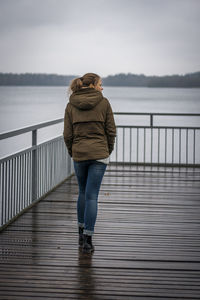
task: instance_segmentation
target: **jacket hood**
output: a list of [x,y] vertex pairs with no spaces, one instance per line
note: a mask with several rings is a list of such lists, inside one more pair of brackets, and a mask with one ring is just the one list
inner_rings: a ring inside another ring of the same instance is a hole
[[96,90],[93,88],[84,88],[77,92],[75,92],[71,95],[69,100],[70,104],[71,104],[80,110],[89,110],[95,107],[103,98],[103,96],[101,92]]

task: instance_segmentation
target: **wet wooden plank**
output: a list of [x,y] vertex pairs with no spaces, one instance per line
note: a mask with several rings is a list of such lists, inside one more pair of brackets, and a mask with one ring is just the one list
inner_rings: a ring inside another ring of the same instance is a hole
[[99,199],[99,210],[94,241],[96,249],[93,255],[89,257],[82,254],[77,246],[76,202],[78,190],[75,176],[64,183],[0,234],[0,299],[22,300],[27,299],[121,299],[186,299],[191,300],[200,298],[200,176],[199,169],[120,166],[113,166],[108,168],[103,181]]

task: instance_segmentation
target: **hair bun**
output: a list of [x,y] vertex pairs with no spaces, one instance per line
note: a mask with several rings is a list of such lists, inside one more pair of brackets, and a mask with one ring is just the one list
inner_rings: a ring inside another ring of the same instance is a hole
[[70,88],[72,91],[73,92],[79,91],[82,87],[89,87],[91,83],[92,84],[95,86],[98,82],[100,78],[100,76],[94,73],[87,73],[81,77],[77,78],[75,78],[72,82],[70,86]]

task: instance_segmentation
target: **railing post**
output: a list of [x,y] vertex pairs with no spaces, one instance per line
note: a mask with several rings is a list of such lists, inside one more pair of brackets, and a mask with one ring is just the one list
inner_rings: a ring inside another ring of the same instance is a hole
[[153,125],[153,114],[150,114],[150,126],[152,129]]
[[72,162],[71,158],[68,154],[68,161],[67,159],[68,167],[67,165],[68,172],[67,176],[69,176],[71,174],[71,170],[72,164],[71,166]]
[[[32,152],[32,202],[37,199],[37,153],[37,149],[34,149]],[[32,146],[36,146],[37,144],[37,129],[36,129],[32,131]]]

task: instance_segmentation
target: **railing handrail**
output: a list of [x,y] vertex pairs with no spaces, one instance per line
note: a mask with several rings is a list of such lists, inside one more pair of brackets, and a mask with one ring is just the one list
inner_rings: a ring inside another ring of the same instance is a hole
[[45,127],[46,127],[60,123],[64,121],[64,118],[61,118],[57,119],[50,121],[39,123],[35,125],[33,125],[26,127],[20,128],[12,131],[6,132],[1,133],[0,136],[0,140],[6,139],[7,138],[12,137],[29,132]]
[[200,116],[200,113],[157,113],[151,112],[147,113],[143,112],[114,112],[115,115],[147,115],[151,116],[149,115],[165,116]]
[[[154,125],[153,128],[156,129],[182,129],[195,130],[195,129],[199,130],[200,128],[200,127],[194,127],[190,126],[192,127],[186,126],[160,126]],[[149,125],[117,125],[118,128],[139,128],[146,129],[144,128],[148,129],[153,127]]]
[[[0,136],[0,140],[16,136],[29,132],[42,128],[46,127],[60,123],[64,121],[64,118],[60,118],[54,120],[43,122],[33,125],[25,127],[10,131],[1,133]],[[151,113],[139,112],[114,112],[114,115],[147,115],[151,117],[151,126],[153,125],[152,122],[153,121],[152,117],[155,116],[193,116],[199,116],[200,118],[200,113],[155,113],[149,112]]]

